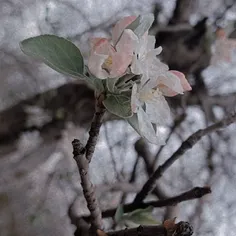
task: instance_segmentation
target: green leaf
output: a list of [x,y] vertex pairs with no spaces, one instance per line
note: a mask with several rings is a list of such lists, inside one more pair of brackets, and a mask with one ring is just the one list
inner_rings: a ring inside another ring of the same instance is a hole
[[136,18],[136,20],[131,23],[131,24],[126,27],[126,29],[131,29],[139,38],[143,36],[146,31],[148,31],[152,24],[154,20],[154,15],[150,13],[151,14],[140,15],[140,16]]
[[123,217],[123,221],[127,224],[132,226],[139,225],[156,225],[161,223],[157,221],[156,220],[152,215],[153,206],[152,208],[151,206],[145,209],[138,209],[134,211],[124,215]]
[[141,135],[140,128],[139,130],[138,118],[136,113],[134,113],[132,117],[126,118],[126,119],[128,122],[139,135]]
[[112,93],[116,92],[116,87],[115,89],[116,82],[120,79],[118,78],[109,78],[107,79],[106,80],[106,85],[109,91]]
[[106,99],[103,102],[104,105],[108,111],[114,114],[123,118],[127,118],[132,116],[131,105],[131,99],[129,96],[122,94],[117,94],[119,95],[113,94],[108,94]]
[[117,209],[114,217],[116,223],[119,223],[121,221],[124,214],[124,211],[123,206],[124,205],[120,204]]
[[31,56],[37,59],[41,60],[47,65],[58,72],[63,74],[77,78],[83,76],[84,72],[84,63],[83,58],[79,49],[71,42],[63,38],[53,35],[43,35],[35,37],[24,40],[20,43],[20,47],[23,52],[27,55]]
[[105,89],[104,90],[103,80],[97,78],[92,75],[89,70],[87,66],[85,66],[85,72],[86,70],[85,74],[89,73],[87,74],[89,75],[84,77],[86,82],[98,93],[100,93],[104,91]]

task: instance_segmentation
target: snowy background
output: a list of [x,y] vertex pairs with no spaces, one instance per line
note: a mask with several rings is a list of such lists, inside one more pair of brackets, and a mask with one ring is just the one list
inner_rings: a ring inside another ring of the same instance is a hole
[[[137,0],[69,0],[65,1],[29,0],[0,0],[0,17],[1,21],[0,30],[0,112],[4,112],[24,99],[28,99],[32,96],[74,81],[71,78],[61,75],[42,64],[24,55],[19,48],[19,42],[23,39],[41,34],[53,34],[68,38],[79,46],[84,56],[88,57],[88,39],[93,36],[109,36],[111,28],[117,20],[126,15],[136,15],[147,12],[153,12],[153,3],[161,3],[162,9],[158,20],[164,25],[172,15],[176,2],[172,0],[165,1]],[[71,142],[75,137],[85,140],[87,127],[80,127],[69,121],[58,140],[52,139],[36,130],[23,132],[13,145],[9,144],[7,150],[0,153],[0,236],[40,235],[57,236],[73,235],[74,227],[70,222],[68,215],[68,206],[76,199],[74,206],[76,213],[80,215],[88,213],[84,199],[82,195],[77,168],[72,157]],[[200,199],[179,204],[175,209],[173,214],[180,220],[190,221],[194,226],[195,235],[202,236],[235,236],[236,224],[236,190],[235,185],[236,163],[236,125],[234,124],[227,128],[204,138],[199,142],[168,170],[157,184],[167,196],[173,196],[197,186],[211,186],[213,193]],[[102,208],[114,207],[119,204],[122,195],[121,191],[109,191],[109,186],[115,183],[127,182],[137,157],[134,144],[139,137],[125,121],[107,121],[102,127],[101,134],[94,158],[91,164],[91,174],[93,183],[97,185],[97,194]],[[204,110],[196,105],[186,107],[186,117],[171,135],[167,144],[162,150],[158,158],[156,165],[160,164],[172,154],[189,135],[201,128],[206,127]],[[204,70],[203,74],[209,93],[214,96],[236,93],[236,59],[229,63],[223,63],[218,67],[210,66]],[[192,25],[205,16],[209,16],[209,25],[213,24],[218,15],[222,13],[229,1],[217,0],[191,0],[194,9],[191,15],[190,21]],[[147,177],[143,160],[139,158],[133,192],[126,197],[127,202],[131,201],[134,195],[144,182]],[[44,122],[50,120],[50,114],[34,106],[29,108],[33,114],[28,122]],[[224,109],[220,106],[214,106],[214,113],[217,119],[221,119],[230,112],[235,111],[235,96],[228,107]],[[230,25],[235,19],[236,5],[223,13],[220,23],[223,27]],[[154,209],[157,220],[162,221],[165,209]],[[152,159],[161,147],[150,145]],[[172,130],[171,125],[162,131],[167,138]],[[176,116],[173,110],[173,121]],[[109,227],[109,220],[105,225]]]

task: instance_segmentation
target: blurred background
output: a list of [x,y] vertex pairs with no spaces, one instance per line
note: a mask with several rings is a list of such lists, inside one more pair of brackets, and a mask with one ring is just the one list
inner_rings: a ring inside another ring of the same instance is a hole
[[[72,157],[71,142],[75,137],[85,141],[94,110],[93,91],[83,83],[57,73],[40,62],[26,56],[20,51],[19,42],[26,38],[44,34],[54,34],[69,39],[80,48],[85,58],[89,55],[89,38],[96,36],[109,36],[113,25],[123,16],[141,14],[151,12],[155,13],[155,21],[150,32],[156,36],[156,46],[163,46],[161,58],[170,68],[184,72],[194,90],[184,95],[168,99],[172,112],[172,120],[167,127],[161,129],[167,141],[166,146],[155,146],[138,142],[139,137],[126,122],[108,114],[102,128],[100,137],[90,169],[93,183],[96,184],[97,193],[102,209],[117,207],[120,203],[131,202],[153,170],[173,153],[189,135],[225,117],[235,111],[236,93],[236,0],[172,0],[160,1],[148,0],[144,1],[138,0],[37,0],[0,0],[0,121],[0,236],[47,235],[68,236],[74,234],[75,226],[71,224],[71,218],[88,214],[85,201],[81,190],[77,167]],[[236,125],[233,125],[207,136],[200,141],[171,167],[158,182],[155,190],[149,199],[161,199],[173,196],[197,186],[211,186],[213,193],[198,200],[188,201],[173,207],[155,209],[154,214],[158,221],[175,217],[179,220],[189,221],[194,227],[195,236],[234,236],[236,228],[236,189],[235,184],[236,162]],[[110,230],[113,224],[112,219],[105,219],[105,227]]]

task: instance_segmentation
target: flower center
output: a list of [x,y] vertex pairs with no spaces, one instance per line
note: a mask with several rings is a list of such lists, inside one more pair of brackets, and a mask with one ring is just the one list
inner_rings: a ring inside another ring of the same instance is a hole
[[139,98],[142,102],[146,102],[152,100],[154,96],[155,90],[153,89],[151,89],[147,91],[143,91],[140,93],[140,97]]
[[103,69],[109,72],[111,71],[112,63],[112,58],[113,57],[109,56],[108,57],[105,61],[102,66],[102,70]]

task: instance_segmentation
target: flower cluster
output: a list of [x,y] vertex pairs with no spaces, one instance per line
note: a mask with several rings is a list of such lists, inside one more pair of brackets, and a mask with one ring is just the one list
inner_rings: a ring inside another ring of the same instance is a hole
[[161,47],[155,48],[155,37],[148,35],[148,28],[142,33],[143,27],[139,27],[140,21],[134,16],[128,16],[119,21],[113,28],[111,39],[101,38],[95,38],[91,40],[91,50],[88,65],[90,72],[99,79],[121,79],[128,75],[135,76],[136,79],[131,80],[131,86],[129,87],[130,95],[130,105],[133,116],[137,117],[138,131],[140,135],[150,142],[156,144],[164,144],[163,138],[159,133],[158,127],[164,125],[170,116],[170,110],[164,96],[174,96],[178,94],[183,94],[183,92],[191,90],[191,87],[185,77],[181,72],[169,70],[168,66],[160,61],[157,57],[162,51]]

